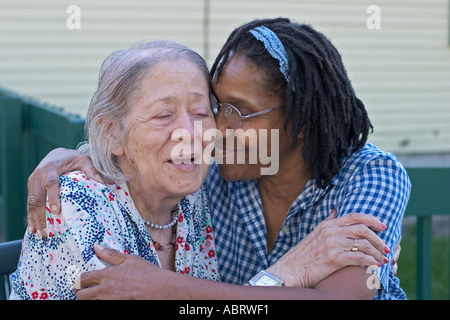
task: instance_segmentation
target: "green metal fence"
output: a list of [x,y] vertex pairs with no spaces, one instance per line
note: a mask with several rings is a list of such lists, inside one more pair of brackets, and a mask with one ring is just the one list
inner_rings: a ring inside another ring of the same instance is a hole
[[[84,119],[67,113],[59,109],[41,104],[6,91],[0,90],[0,237],[0,241],[7,241],[22,238],[26,225],[26,216],[27,178],[43,157],[51,150],[57,147],[75,148],[84,138],[83,131]],[[432,216],[441,215],[450,215],[450,168],[407,168],[413,186],[410,199],[405,215],[417,217],[417,299],[431,299],[431,222]]]
[[67,113],[59,109],[28,99],[19,96],[13,93],[0,89],[0,216],[0,240],[6,241],[22,238],[26,227],[26,213],[27,181],[28,177],[44,156],[51,150],[57,147],[75,148],[83,139],[84,119]]
[[[406,168],[412,184],[412,188],[410,198],[405,215],[417,217],[417,268],[416,273],[417,299],[423,300],[427,300],[431,299],[431,285],[432,281],[431,277],[432,231],[432,216],[445,215],[450,215],[450,167],[443,168]],[[450,285],[449,287],[449,299],[450,297]],[[450,257],[448,262],[450,266]]]

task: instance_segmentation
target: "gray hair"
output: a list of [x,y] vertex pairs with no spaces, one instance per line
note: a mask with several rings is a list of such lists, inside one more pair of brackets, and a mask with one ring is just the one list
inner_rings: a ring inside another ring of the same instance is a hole
[[128,176],[123,173],[118,164],[117,157],[111,152],[115,147],[122,144],[127,134],[127,129],[124,123],[125,117],[132,107],[133,98],[137,95],[142,77],[154,66],[159,63],[181,59],[185,59],[196,64],[204,74],[206,81],[210,82],[210,75],[205,60],[196,52],[181,44],[165,40],[159,40],[139,44],[129,49],[116,51],[109,55],[103,63],[100,71],[98,87],[91,100],[85,123],[85,132],[89,142],[78,147],[79,153],[89,154],[95,167],[101,174],[104,180],[110,182],[122,182],[128,180]]

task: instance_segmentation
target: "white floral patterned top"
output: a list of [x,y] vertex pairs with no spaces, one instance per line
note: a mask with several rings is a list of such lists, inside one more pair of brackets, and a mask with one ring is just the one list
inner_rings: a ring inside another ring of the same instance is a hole
[[[93,249],[94,244],[98,243],[127,254],[135,254],[161,267],[153,242],[137,210],[134,205],[126,184],[100,184],[88,178],[80,171],[65,174],[60,177],[61,199],[61,215],[52,215],[47,207],[47,221],[48,239],[38,240],[35,235],[27,231],[23,241],[21,257],[18,268],[11,276],[12,291],[10,299],[76,299],[72,284],[81,272],[104,268],[105,266],[96,256]],[[210,215],[210,207],[205,185],[199,191],[182,199],[179,203],[176,237],[176,248],[175,267],[177,272],[201,278],[220,281]]]

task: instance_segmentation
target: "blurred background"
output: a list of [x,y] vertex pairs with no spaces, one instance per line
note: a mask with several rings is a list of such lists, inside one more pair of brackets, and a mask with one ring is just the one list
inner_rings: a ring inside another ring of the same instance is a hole
[[[384,150],[395,153],[406,166],[450,167],[450,5],[448,0],[342,0],[338,2],[331,0],[153,0],[103,1],[81,0],[0,0],[0,88],[60,109],[83,118],[95,88],[101,63],[111,51],[129,47],[138,42],[157,39],[171,39],[182,43],[199,52],[210,66],[231,31],[238,26],[256,18],[287,17],[297,22],[310,24],[328,37],[340,51],[357,94],[366,106],[375,129],[369,140]],[[448,216],[440,216],[433,220],[433,236],[444,239],[440,252],[448,252]],[[433,282],[444,283],[443,296],[448,294],[448,257],[446,265]],[[415,257],[408,257],[410,250],[404,249],[405,262],[400,267],[400,274],[407,278],[405,265],[415,264]],[[405,219],[405,234],[416,233],[414,220]],[[2,235],[2,213],[0,204],[0,242]],[[416,246],[405,237],[406,248]],[[411,284],[411,293],[416,288]]]
[[[80,0],[76,1],[60,0],[0,0],[0,86],[54,105],[84,116],[96,85],[99,67],[106,56],[114,50],[126,48],[140,41],[165,38],[180,42],[196,50],[211,64],[227,37],[234,28],[253,19],[284,16],[299,22],[310,24],[330,38],[343,55],[344,62],[357,93],[367,107],[375,128],[371,141],[384,149],[400,154],[450,154],[450,50],[448,0],[376,0],[379,11],[379,29],[372,29],[367,26],[376,17],[366,11],[375,1],[360,0],[327,1],[281,0],[156,0],[100,1]],[[79,9],[79,29],[69,27],[76,27],[75,12],[68,9],[75,4]]]

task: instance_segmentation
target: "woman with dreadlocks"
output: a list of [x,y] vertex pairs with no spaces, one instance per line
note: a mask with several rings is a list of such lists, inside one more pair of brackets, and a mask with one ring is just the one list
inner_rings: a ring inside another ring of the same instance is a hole
[[[366,142],[372,127],[363,103],[356,97],[339,53],[326,37],[307,25],[294,23],[286,18],[253,21],[239,27],[231,33],[212,67],[212,104],[216,114],[217,134],[215,155],[216,163],[212,164],[206,182],[209,193],[221,283],[197,279],[154,268],[137,257],[123,255],[108,249],[97,250],[97,254],[115,267],[82,274],[79,298],[126,297],[126,292],[133,292],[142,298],[253,299],[265,298],[406,299],[393,270],[394,249],[400,238],[401,220],[409,197],[410,183],[405,170],[396,158]],[[67,170],[82,169],[93,177],[95,172],[87,157],[73,155],[74,151],[61,150],[45,159],[31,177],[29,185],[33,199],[41,199],[44,192],[41,185],[52,185],[59,174]],[[385,243],[383,262],[372,268],[346,265],[337,271],[325,274],[322,281],[311,281],[308,275],[318,269],[321,260],[331,267],[339,258],[366,253],[370,242],[360,234],[374,234],[362,220],[374,217],[383,222],[380,227],[370,226]],[[258,153],[256,163],[250,160],[255,146],[265,139],[267,143],[268,156],[277,157],[274,172],[261,174],[269,166]],[[49,204],[59,205],[54,189],[49,187]],[[313,248],[332,247],[338,243],[347,246],[338,250],[318,251]],[[29,209],[29,221],[37,220],[39,206]],[[298,261],[302,258],[311,266],[298,273]],[[126,290],[111,292],[110,287],[126,285]],[[236,161],[236,151],[244,153],[245,161]],[[257,142],[241,132],[256,132]],[[341,218],[327,219],[331,212]],[[130,279],[122,281],[125,270]],[[353,233],[343,233],[351,225]],[[68,165],[78,161],[78,166]]]

